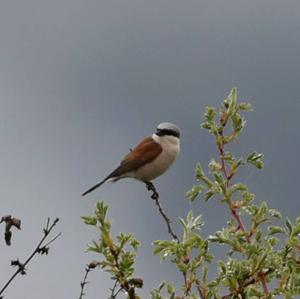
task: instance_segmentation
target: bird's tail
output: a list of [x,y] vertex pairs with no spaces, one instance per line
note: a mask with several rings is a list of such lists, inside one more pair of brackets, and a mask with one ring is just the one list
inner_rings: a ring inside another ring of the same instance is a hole
[[95,185],[83,193],[81,196],[84,196],[89,193],[93,191],[99,187],[109,179],[107,178],[105,178],[105,179]]
[[84,196],[89,193],[93,191],[99,187],[107,181],[110,180],[113,182],[115,182],[124,177],[122,172],[124,165],[125,164],[122,164],[118,167],[105,178],[97,184],[92,187],[83,193],[82,196]]

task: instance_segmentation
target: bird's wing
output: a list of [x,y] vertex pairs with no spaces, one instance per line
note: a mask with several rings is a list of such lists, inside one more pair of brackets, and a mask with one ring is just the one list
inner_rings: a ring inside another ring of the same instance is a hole
[[138,144],[134,149],[130,151],[130,153],[125,156],[121,162],[120,166],[119,166],[105,178],[97,184],[92,187],[83,193],[82,196],[86,195],[99,187],[108,180],[120,177],[125,174],[129,172],[135,171],[135,170],[152,161],[162,152],[162,147],[150,137],[147,137]]
[[125,156],[121,162],[120,166],[112,172],[109,176],[109,178],[117,177],[129,172],[133,171],[154,160],[162,151],[161,145],[153,140],[152,137],[147,137],[141,141],[138,145]]

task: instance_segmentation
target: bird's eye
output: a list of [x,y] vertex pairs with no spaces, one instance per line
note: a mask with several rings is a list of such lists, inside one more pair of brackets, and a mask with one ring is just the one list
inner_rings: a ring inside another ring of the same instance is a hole
[[156,131],[156,135],[161,136],[165,135],[164,134],[162,130],[161,129],[157,129]]

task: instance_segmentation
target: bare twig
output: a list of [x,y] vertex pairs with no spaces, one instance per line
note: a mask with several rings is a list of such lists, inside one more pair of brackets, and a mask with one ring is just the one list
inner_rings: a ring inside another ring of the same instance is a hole
[[118,285],[118,281],[116,279],[114,286],[109,290],[111,290],[111,294],[109,298],[110,299],[115,299],[117,297],[118,293],[121,289],[121,287],[116,293],[116,289]]
[[43,247],[47,247],[52,243],[63,234],[61,232],[57,234],[57,235],[44,245],[43,246]]
[[88,275],[91,270],[87,267],[85,269],[85,273],[84,278],[82,282],[80,282],[80,285],[81,289],[79,299],[82,299],[85,294],[84,292],[84,288],[87,283],[88,283],[87,280]]
[[172,237],[175,240],[179,243],[180,242],[178,237],[174,232],[171,226],[171,222],[170,220],[165,213],[159,201],[159,194],[156,189],[152,182],[146,182],[146,186],[148,190],[153,192],[153,195],[152,193],[151,197],[155,202],[156,206],[157,205],[159,212],[162,216],[164,220],[166,223],[168,230],[169,233]]
[[85,272],[85,274],[82,282],[80,282],[80,285],[81,289],[79,299],[82,299],[85,294],[84,291],[84,287],[85,289],[86,284],[88,284],[87,278],[90,271],[91,271],[96,268],[99,264],[99,262],[95,261],[92,262],[86,265]]
[[123,292],[123,288],[121,287],[108,299],[113,299],[117,298],[118,295],[122,290]]
[[[48,218],[46,228],[42,229],[44,234],[42,238],[37,245],[34,250],[24,263],[21,263],[18,259],[11,262],[11,265],[17,267],[17,269],[14,273],[4,285],[0,291],[0,295],[2,295],[6,289],[11,283],[18,274],[22,275],[26,274],[26,266],[33,258],[36,254],[39,254],[48,253],[49,248],[48,247],[43,245],[43,243],[51,232],[52,230],[59,220],[58,218],[55,219],[51,225],[50,224],[50,218]],[[57,238],[59,236],[56,236],[53,240]]]

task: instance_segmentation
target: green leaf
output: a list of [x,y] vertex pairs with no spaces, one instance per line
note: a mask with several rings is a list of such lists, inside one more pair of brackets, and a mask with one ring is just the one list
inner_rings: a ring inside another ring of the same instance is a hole
[[205,175],[200,163],[197,163],[196,165],[195,172],[195,176],[197,180],[201,180]]
[[211,124],[207,122],[203,122],[202,124],[201,122],[201,127],[204,129],[210,130],[212,126]]
[[131,247],[136,251],[138,250],[141,245],[141,243],[137,240],[134,238],[133,238],[130,243]]
[[273,217],[278,219],[282,219],[282,215],[281,214],[278,210],[274,209],[269,209],[269,214]]
[[279,233],[284,233],[284,229],[282,227],[276,226],[272,226],[268,227],[268,229],[269,233],[267,234],[271,235]]
[[224,100],[224,105],[226,109],[227,107],[227,112],[229,117],[231,116],[236,108],[237,98],[237,88],[235,87],[233,88],[232,88],[226,100]]
[[287,216],[286,220],[285,224],[286,224],[287,229],[288,227],[288,232],[290,236],[292,233],[293,227],[291,222],[289,218]]
[[232,164],[235,160],[234,155],[233,157],[232,153],[229,152],[225,152],[224,156],[223,154],[223,159],[229,163],[230,164]]
[[294,226],[292,235],[294,236],[298,236],[300,233],[300,223],[299,223]]
[[97,218],[93,216],[81,216],[81,217],[83,220],[85,224],[95,226],[97,223]]
[[263,156],[263,154],[259,154],[255,152],[252,153],[248,156],[246,161],[250,164],[251,164],[258,168],[258,169],[262,169],[264,165],[263,160],[262,162]]
[[236,183],[238,184],[234,184],[231,188],[232,193],[234,193],[238,191],[248,191],[248,190],[247,186],[241,183]]
[[236,113],[231,116],[232,124],[232,125],[234,132],[239,133],[244,127],[246,122],[245,120],[240,114]]
[[204,196],[205,201],[207,201],[216,193],[212,191],[211,191],[207,191]]
[[208,267],[206,265],[203,270],[202,279],[203,282],[205,283],[207,280],[208,271]]
[[247,111],[251,111],[253,110],[251,104],[246,102],[242,102],[238,104],[238,109],[241,110]]
[[219,242],[219,237],[215,236],[216,235],[212,235],[208,237],[208,240],[211,242]]
[[205,119],[209,122],[212,122],[213,121],[216,114],[216,109],[213,107],[208,107],[210,106],[206,107],[204,117],[205,115]]
[[133,235],[129,234],[120,233],[118,237],[117,235],[117,238],[120,243],[120,249],[122,249],[125,245],[132,237],[132,236]]
[[188,266],[186,264],[182,263],[177,263],[177,268],[178,268],[180,272],[185,273],[187,272]]
[[219,171],[222,169],[222,165],[214,159],[211,159],[210,164],[209,162],[209,167],[212,172]]
[[97,202],[96,207],[95,214],[98,218],[99,221],[103,224],[105,220],[108,209],[108,205],[103,201],[99,201],[101,202]]
[[186,195],[191,202],[192,202],[198,197],[199,193],[203,192],[202,191],[202,187],[199,185],[195,185],[192,187],[193,188],[189,190]]
[[170,284],[167,284],[167,291],[169,294],[173,294],[175,292],[175,288]]

